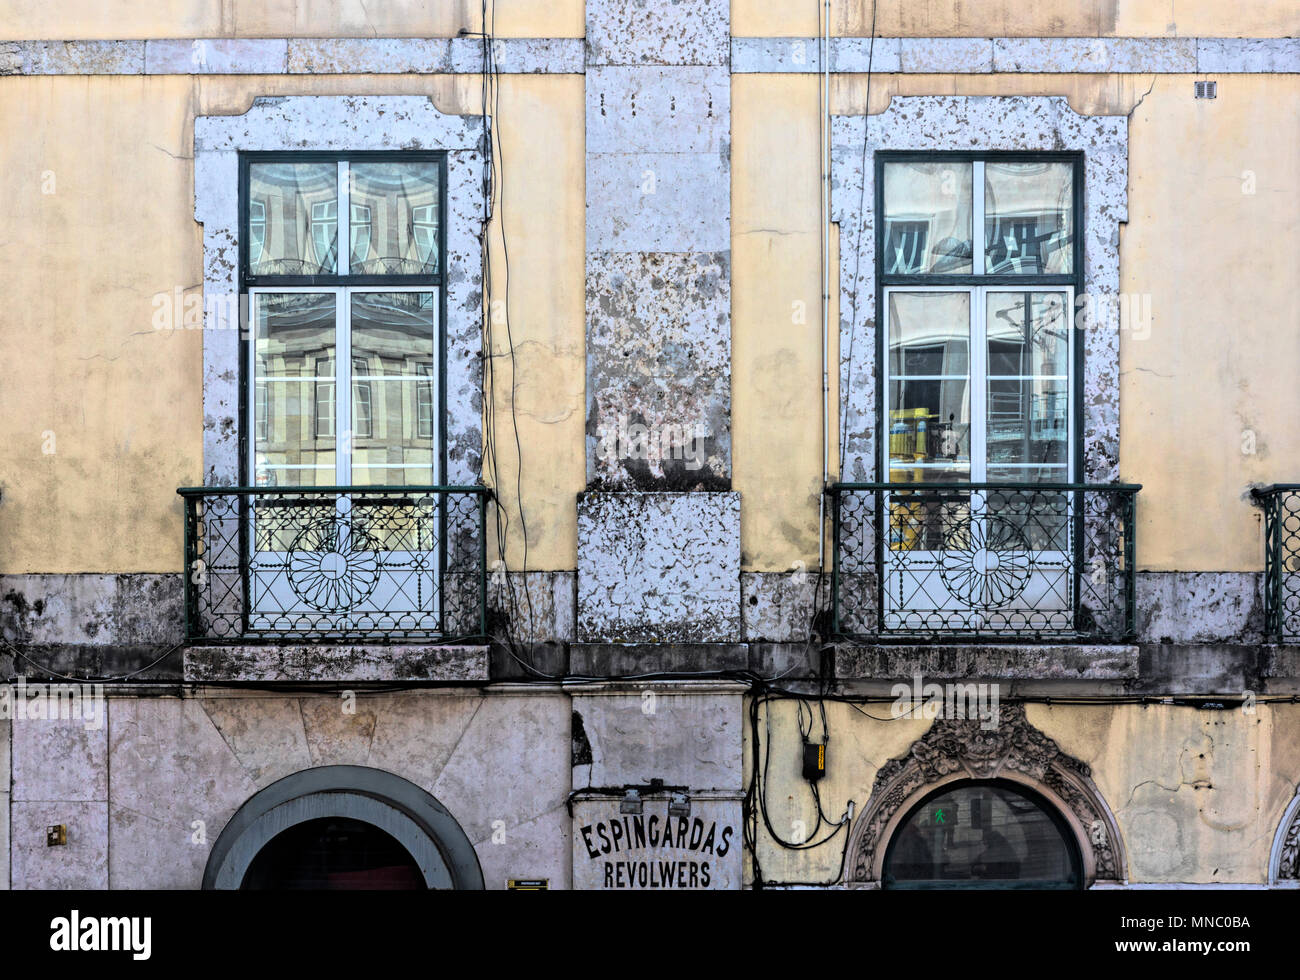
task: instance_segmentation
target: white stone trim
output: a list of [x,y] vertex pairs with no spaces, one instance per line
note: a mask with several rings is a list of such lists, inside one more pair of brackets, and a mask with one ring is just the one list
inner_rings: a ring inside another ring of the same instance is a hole
[[[840,359],[841,425],[845,433],[843,481],[870,482],[877,476],[877,344],[875,263],[874,156],[876,150],[1084,151],[1084,295],[1117,297],[1119,289],[1119,224],[1127,222],[1127,117],[1087,116],[1074,112],[1064,97],[919,96],[894,98],[885,112],[867,117],[868,144],[863,173],[864,116],[832,116],[832,220],[840,225]],[[1080,482],[1112,483],[1119,477],[1119,329],[1106,323],[1080,331],[1084,347],[1082,444],[1084,464]],[[861,256],[857,253],[859,223],[861,227]]]
[[257,99],[243,115],[198,116],[194,125],[195,219],[204,226],[204,485],[229,486],[239,481],[239,333],[231,316],[239,288],[238,154],[242,151],[286,151],[447,150],[446,254],[444,263],[445,319],[446,451],[444,483],[477,484],[482,450],[482,331],[483,117],[443,114],[425,96],[294,96]]
[[[473,37],[439,38],[345,38],[173,38],[142,40],[19,40],[0,42],[0,75],[206,74],[477,73],[482,69],[481,39]],[[871,65],[873,71],[888,73],[1166,73],[1211,74],[1300,72],[1300,38],[1150,37],[876,37]],[[817,37],[732,37],[729,46],[732,73],[814,73],[820,71]],[[586,41],[582,38],[497,38],[492,42],[499,72],[583,74]],[[831,38],[831,72],[866,72],[872,40],[863,37]],[[721,64],[724,60],[715,55],[688,57],[680,63]]]
[[[1300,73],[1300,38],[1084,37],[942,37],[876,37],[873,51],[870,37],[833,37],[830,42],[830,71],[835,72],[866,72],[869,55],[872,71],[884,73],[1143,73],[1222,74],[1241,73]],[[819,73],[819,40],[814,37],[734,37],[731,48],[733,73]]]
[[[472,36],[448,38],[176,38],[137,40],[26,40],[0,41],[0,75],[281,74],[482,73],[482,38]],[[497,71],[508,74],[529,73],[581,74],[584,69],[584,40],[580,38],[494,38],[493,50]]]

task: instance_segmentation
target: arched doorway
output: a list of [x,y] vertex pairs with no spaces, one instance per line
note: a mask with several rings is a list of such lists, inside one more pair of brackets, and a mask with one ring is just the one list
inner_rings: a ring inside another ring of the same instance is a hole
[[213,846],[204,875],[204,889],[364,889],[433,888],[482,889],[483,878],[473,846],[450,812],[419,786],[383,770],[354,766],[332,766],[306,770],[284,778],[251,797],[234,815]]
[[887,889],[961,889],[1004,888],[1081,889],[1083,881],[1081,856],[1074,836],[1061,814],[1038,793],[1008,781],[971,781],[945,784],[916,803],[899,822],[885,852],[881,886]]

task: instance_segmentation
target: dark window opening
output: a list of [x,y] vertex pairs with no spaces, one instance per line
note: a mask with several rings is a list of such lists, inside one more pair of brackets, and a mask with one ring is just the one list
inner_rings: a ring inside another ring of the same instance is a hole
[[349,818],[330,817],[306,821],[281,832],[263,847],[249,866],[240,888],[246,890],[425,890],[426,884],[418,866],[407,850],[392,836],[373,825]]
[[881,882],[885,887],[915,889],[1037,888],[1042,889],[1072,889],[1081,887],[1082,873],[1078,847],[1064,819],[1041,797],[1025,788],[997,782],[972,782],[937,790],[912,809],[900,824],[887,850]]

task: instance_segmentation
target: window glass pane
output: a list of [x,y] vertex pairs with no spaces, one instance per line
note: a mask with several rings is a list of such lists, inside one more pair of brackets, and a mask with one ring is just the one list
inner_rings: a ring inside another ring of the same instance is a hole
[[436,161],[350,163],[350,183],[352,247],[351,270],[353,274],[431,274],[439,271],[437,240],[439,201],[440,169]]
[[970,298],[967,292],[889,292],[890,383],[889,388],[889,428],[890,480],[901,482],[942,482],[968,479],[970,460],[970,393],[969,378]]
[[436,336],[436,292],[354,292],[351,298],[354,427],[351,483],[358,485],[426,485],[435,483],[432,403]]
[[987,273],[1008,274],[1070,274],[1073,268],[1073,164],[1058,162],[1029,162],[1009,163],[989,161],[985,165],[985,264]]
[[981,883],[1023,883],[1070,886],[1078,882],[1074,853],[1051,816],[1036,801],[1000,785],[962,786],[925,801],[904,819],[891,844],[884,869],[886,883],[919,887],[980,887]]
[[[986,319],[988,368],[987,395],[987,456],[989,480],[1006,479],[1016,482],[1033,482],[1040,479],[1067,482],[1069,423],[1069,328],[1066,313],[1067,294],[1059,292],[997,292],[988,294]],[[1033,475],[1039,471],[1050,474],[1040,478]]]
[[890,374],[892,378],[927,376],[967,377],[969,371],[968,358],[970,331],[970,295],[966,292],[936,292],[890,291],[889,298]]
[[336,272],[338,167],[333,161],[312,163],[251,163],[249,169],[248,234],[250,275],[331,275]]
[[988,372],[994,376],[1024,376],[1029,375],[1067,377],[1069,369],[1069,321],[1067,315],[1067,293],[988,293],[987,308]]
[[884,202],[885,218],[882,261],[885,274],[905,274],[972,273],[972,164],[956,162],[900,162],[884,164]]
[[254,481],[261,486],[326,486],[335,484],[335,297],[331,294],[286,293],[268,294],[254,294],[252,315],[255,350],[255,430]]

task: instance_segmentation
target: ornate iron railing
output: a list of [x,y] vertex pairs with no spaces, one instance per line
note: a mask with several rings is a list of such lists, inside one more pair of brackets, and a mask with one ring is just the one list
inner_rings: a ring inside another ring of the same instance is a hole
[[966,642],[983,640],[1125,642],[1135,639],[1135,485],[915,483],[843,483],[830,486],[833,542],[832,629],[837,636],[880,642]]
[[1271,642],[1288,643],[1300,641],[1300,484],[1276,484],[1253,490],[1252,495],[1264,510],[1265,554],[1264,596],[1265,600],[1265,634]]
[[491,492],[477,486],[299,487],[295,488],[203,487],[179,489],[185,512],[185,633],[191,643],[279,641],[444,641],[487,636],[486,507]]

